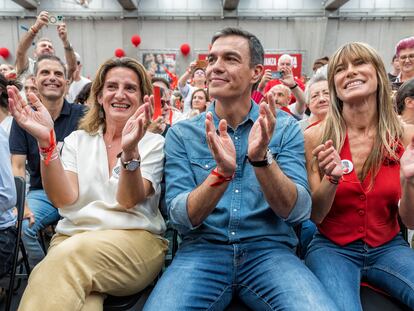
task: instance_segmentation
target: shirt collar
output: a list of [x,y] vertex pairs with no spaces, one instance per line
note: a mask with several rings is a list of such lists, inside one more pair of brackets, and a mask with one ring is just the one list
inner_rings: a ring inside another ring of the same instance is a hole
[[70,105],[66,100],[65,98],[64,101],[60,114],[61,115],[70,115],[71,109],[70,110]]
[[[250,100],[251,104],[251,108],[248,114],[247,114],[245,118],[238,126],[242,125],[249,121],[253,123],[258,119],[259,115],[259,105],[258,105],[252,100]],[[211,105],[208,107],[207,112],[211,112],[213,116],[213,119],[215,127],[218,128],[218,125],[220,120],[218,116],[215,111],[215,109],[216,101],[213,101]]]

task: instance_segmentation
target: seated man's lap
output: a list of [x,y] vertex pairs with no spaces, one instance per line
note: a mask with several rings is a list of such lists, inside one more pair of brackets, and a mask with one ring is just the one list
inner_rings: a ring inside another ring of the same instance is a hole
[[171,264],[164,273],[147,301],[144,310],[167,310],[171,311],[176,310],[190,310],[194,309],[211,310],[222,310],[231,301],[233,270],[233,245],[228,245],[211,243],[201,239],[192,241],[184,240],[182,243]]
[[295,310],[336,310],[331,300],[323,294],[322,286],[316,278],[295,255],[293,250],[286,246],[273,242],[255,242],[224,245],[210,243],[200,240],[188,243],[184,242],[173,261],[161,278],[146,304],[145,310],[188,310],[193,309],[223,310],[231,301],[233,294],[239,295],[244,302],[256,310],[275,310],[280,307]]
[[294,250],[286,245],[276,242],[255,242],[247,244],[244,262],[240,267],[238,275],[239,296],[245,303],[255,310],[327,310],[337,310],[331,299],[326,295],[322,285],[319,281],[295,254]]

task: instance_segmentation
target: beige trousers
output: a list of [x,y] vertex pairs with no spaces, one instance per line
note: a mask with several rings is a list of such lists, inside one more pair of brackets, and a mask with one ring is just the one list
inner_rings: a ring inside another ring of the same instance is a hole
[[51,310],[56,311],[103,310],[104,293],[119,296],[130,295],[143,289],[155,279],[162,267],[167,249],[167,242],[144,230],[104,230],[84,232],[71,236],[56,234],[52,239],[50,247],[46,256],[35,268],[31,274],[25,291],[19,306],[19,310],[24,311],[40,310],[45,311]]

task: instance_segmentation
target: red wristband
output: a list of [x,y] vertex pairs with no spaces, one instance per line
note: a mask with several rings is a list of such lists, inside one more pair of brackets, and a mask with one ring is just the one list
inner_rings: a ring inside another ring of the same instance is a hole
[[46,154],[45,163],[46,167],[48,165],[50,161],[54,150],[55,150],[56,146],[56,142],[54,136],[54,129],[50,129],[50,134],[49,147],[43,148],[39,146],[39,152],[43,154]]
[[219,179],[214,183],[210,184],[211,187],[215,187],[220,185],[224,183],[225,182],[231,181],[234,177],[234,174],[230,176],[225,176],[219,173],[218,174],[217,167],[211,171],[211,175],[215,176]]
[[339,179],[335,179],[335,178],[331,176],[325,175],[326,179],[332,184],[337,185],[341,182],[342,178],[341,176]]

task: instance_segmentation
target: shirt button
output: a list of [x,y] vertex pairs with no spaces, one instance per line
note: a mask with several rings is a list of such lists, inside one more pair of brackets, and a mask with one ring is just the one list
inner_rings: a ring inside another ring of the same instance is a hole
[[365,195],[361,195],[360,194],[359,199],[362,201],[366,200],[366,196]]
[[238,140],[238,138],[239,137],[235,136],[235,140]]
[[231,233],[231,235],[235,236],[233,235],[237,234],[233,231]]
[[210,166],[207,164],[204,166],[207,168]]
[[237,212],[237,209],[233,209],[234,212]]
[[358,232],[362,233],[363,231],[364,233],[364,227],[360,226],[359,228],[358,226]]
[[239,190],[237,189],[236,188],[235,193],[239,193]]
[[365,215],[365,211],[363,209],[359,209],[361,210],[358,210],[358,214],[361,216],[364,216]]

